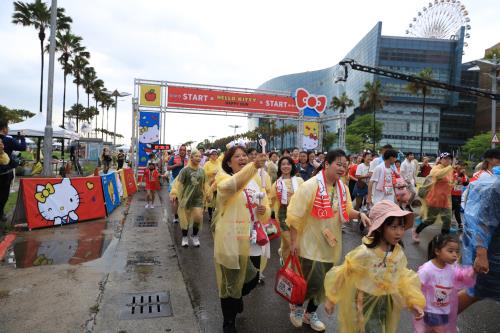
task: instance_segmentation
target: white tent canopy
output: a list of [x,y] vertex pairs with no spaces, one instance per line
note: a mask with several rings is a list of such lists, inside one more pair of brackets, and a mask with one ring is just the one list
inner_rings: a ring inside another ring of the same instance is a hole
[[[22,122],[11,124],[9,124],[9,135],[15,135],[20,131],[24,136],[41,137],[45,137],[45,131],[46,117],[45,113],[37,113],[36,115]],[[71,131],[65,129],[58,126],[53,126],[53,138],[77,139],[81,136],[78,133]]]

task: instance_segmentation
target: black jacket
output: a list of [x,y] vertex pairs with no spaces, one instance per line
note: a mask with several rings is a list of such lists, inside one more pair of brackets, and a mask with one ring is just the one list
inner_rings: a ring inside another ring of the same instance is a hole
[[18,163],[17,160],[12,158],[12,151],[26,151],[26,144],[24,136],[17,136],[13,137],[9,135],[0,134],[0,139],[3,141],[5,153],[9,156],[10,160],[9,164],[4,166],[0,166],[0,174],[4,173],[16,167]]

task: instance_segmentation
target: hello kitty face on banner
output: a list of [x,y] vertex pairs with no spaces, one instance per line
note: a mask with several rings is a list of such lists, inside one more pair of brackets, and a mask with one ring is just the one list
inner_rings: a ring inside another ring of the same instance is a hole
[[296,105],[299,110],[310,109],[315,111],[320,114],[324,112],[326,108],[327,102],[327,97],[323,95],[314,95],[309,93],[306,89],[302,88],[298,88],[296,91]]
[[44,219],[48,221],[53,221],[55,225],[77,222],[79,218],[75,211],[76,211],[80,203],[80,197],[78,192],[75,187],[73,187],[69,178],[64,178],[62,182],[58,184],[47,183],[46,185],[37,185],[35,195],[39,212]]
[[159,142],[159,129],[158,125],[155,124],[154,126],[150,127],[146,127],[142,129],[142,133],[140,134],[139,141],[141,143],[152,143]]

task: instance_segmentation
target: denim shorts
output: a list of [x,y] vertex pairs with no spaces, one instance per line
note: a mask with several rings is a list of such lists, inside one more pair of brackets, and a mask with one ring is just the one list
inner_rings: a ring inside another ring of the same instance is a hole
[[426,312],[424,314],[424,320],[425,324],[431,327],[433,327],[447,325],[449,320],[449,315],[447,314],[437,314]]

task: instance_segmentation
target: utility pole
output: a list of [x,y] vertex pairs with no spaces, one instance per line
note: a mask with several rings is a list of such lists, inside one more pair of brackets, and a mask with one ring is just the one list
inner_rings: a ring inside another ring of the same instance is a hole
[[46,124],[45,128],[44,147],[44,153],[43,174],[46,178],[52,176],[52,167],[51,163],[52,159],[52,140],[53,136],[52,119],[53,94],[54,76],[55,43],[57,11],[57,0],[52,0],[51,9],[51,29],[49,51],[49,61],[47,107]]

